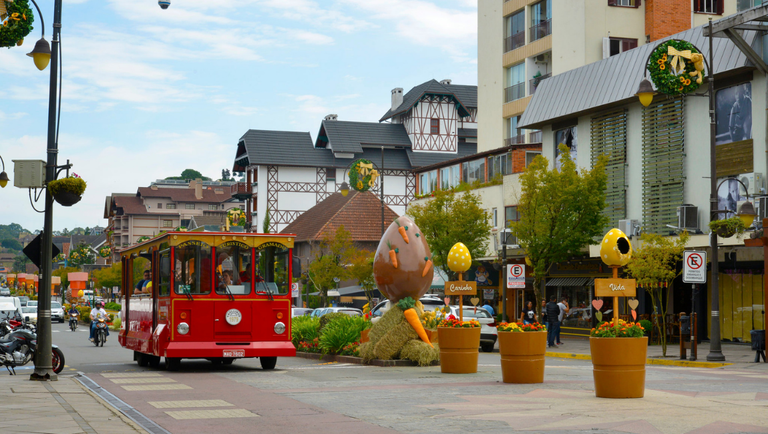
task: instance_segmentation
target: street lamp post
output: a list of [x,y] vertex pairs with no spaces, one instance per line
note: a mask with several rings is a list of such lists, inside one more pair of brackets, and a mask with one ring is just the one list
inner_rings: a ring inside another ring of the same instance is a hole
[[[44,226],[43,231],[40,263],[41,267],[41,281],[38,302],[37,337],[37,351],[35,357],[35,369],[29,379],[44,381],[58,379],[52,368],[51,299],[50,291],[52,266],[52,240],[53,196],[46,192],[45,197]],[[46,185],[56,179],[57,167],[57,143],[56,130],[57,120],[56,116],[57,108],[58,63],[60,36],[62,0],[54,0],[54,20],[52,33],[51,64],[49,93],[47,150]]]

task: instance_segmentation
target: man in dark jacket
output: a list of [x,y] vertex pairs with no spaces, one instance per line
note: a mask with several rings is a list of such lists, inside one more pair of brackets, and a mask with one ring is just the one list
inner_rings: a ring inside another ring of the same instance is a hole
[[560,324],[559,318],[560,309],[556,301],[556,295],[550,295],[549,302],[545,305],[545,310],[547,317],[547,341],[548,347],[555,347],[555,338],[559,332]]

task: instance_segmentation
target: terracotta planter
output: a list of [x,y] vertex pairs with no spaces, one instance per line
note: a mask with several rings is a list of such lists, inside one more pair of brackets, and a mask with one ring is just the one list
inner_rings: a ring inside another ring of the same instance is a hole
[[361,332],[360,344],[361,343],[369,342],[369,333],[370,329],[366,329]]
[[505,332],[499,331],[498,336],[503,382],[508,383],[520,384],[543,383],[544,375],[547,331],[531,332]]
[[593,372],[596,396],[606,398],[640,398],[644,397],[645,372],[648,338],[608,338],[590,337],[590,348],[593,366]]
[[61,205],[69,207],[75,204],[81,200],[81,196],[74,193],[64,191],[53,195],[54,200]]
[[468,328],[460,328],[438,327],[438,334],[439,338],[441,373],[477,373],[479,347],[480,343],[480,327]]
[[425,329],[425,331],[431,343],[437,343],[439,340],[438,334],[437,330]]

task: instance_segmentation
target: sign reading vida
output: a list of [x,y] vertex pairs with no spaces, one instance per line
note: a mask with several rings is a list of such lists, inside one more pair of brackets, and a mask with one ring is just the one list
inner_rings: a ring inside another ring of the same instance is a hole
[[475,281],[446,281],[445,284],[445,295],[477,295],[477,285]]
[[595,279],[595,296],[600,297],[636,297],[636,279],[615,279],[611,278],[609,279]]

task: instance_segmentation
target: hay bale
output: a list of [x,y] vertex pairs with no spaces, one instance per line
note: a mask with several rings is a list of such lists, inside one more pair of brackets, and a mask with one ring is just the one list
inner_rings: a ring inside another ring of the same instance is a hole
[[399,358],[400,351],[407,342],[414,339],[419,339],[416,333],[404,318],[403,321],[392,329],[375,344],[374,351],[376,358],[386,360]]
[[433,344],[435,348],[420,340],[409,340],[402,348],[400,352],[400,358],[411,360],[417,362],[421,366],[429,366],[439,360],[439,348],[437,344]]
[[[431,350],[432,348],[422,342],[415,331],[406,320],[402,310],[397,305],[392,305],[391,309],[384,314],[371,328],[369,334],[370,341],[361,345],[359,349],[361,355],[366,362],[375,359],[389,360],[393,359],[400,358],[403,347],[411,341],[415,341],[420,342],[425,345]],[[411,352],[414,356],[426,361],[431,356],[419,356],[415,355],[422,353],[421,349]],[[420,317],[423,313],[423,310],[420,305],[415,308]]]

